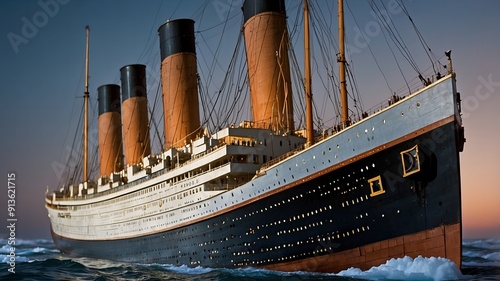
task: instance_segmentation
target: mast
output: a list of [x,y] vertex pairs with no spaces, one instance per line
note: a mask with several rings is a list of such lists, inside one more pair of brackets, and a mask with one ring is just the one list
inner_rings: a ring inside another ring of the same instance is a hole
[[312,102],[311,79],[310,52],[309,24],[309,18],[308,1],[304,0],[304,48],[305,78],[305,84],[306,106],[306,136],[308,145],[314,144],[314,129],[313,125]]
[[343,128],[348,126],[348,106],[347,95],[345,71],[345,62],[346,64],[345,55],[344,28],[343,0],[338,0],[338,14],[339,48],[339,54],[337,60],[339,63],[340,92],[341,102],[341,119]]
[[83,148],[84,152],[83,159],[83,182],[87,182],[88,180],[88,122],[88,106],[89,94],[88,90],[89,70],[89,44],[90,30],[89,26],[86,26],[86,49],[85,72],[85,80],[84,103],[84,133]]

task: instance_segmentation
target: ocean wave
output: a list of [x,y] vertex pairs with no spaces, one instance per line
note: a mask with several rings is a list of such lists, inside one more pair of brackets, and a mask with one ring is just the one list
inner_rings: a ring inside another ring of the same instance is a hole
[[314,279],[318,278],[320,280],[336,278],[379,280],[402,280],[406,281],[421,280],[430,280],[434,281],[447,280],[455,280],[464,279],[465,277],[453,262],[444,258],[425,258],[420,256],[414,259],[407,257],[389,260],[384,264],[377,266],[365,271],[358,268],[352,268],[342,271],[337,274],[331,273],[289,272],[284,272],[255,268],[217,269],[202,267],[194,267],[169,265],[165,264],[161,265],[146,265],[153,267],[159,266],[163,269],[172,272],[185,275],[198,275],[198,277],[205,276],[210,273],[221,273],[225,276],[240,280],[252,279],[273,280],[277,278],[282,279]]
[[366,271],[362,271],[357,268],[352,268],[339,272],[338,276],[375,280],[431,280],[435,281],[446,280],[455,280],[462,279],[465,277],[454,263],[448,259],[431,257],[432,258],[425,258],[420,256],[414,259],[406,256],[405,258],[392,259],[379,266],[373,267]]
[[88,268],[97,269],[108,269],[125,267],[129,265],[131,265],[126,263],[113,261],[102,259],[98,259],[82,257],[78,257],[80,258],[72,258],[71,261],[82,265]]
[[[189,267],[185,265],[178,266],[174,265],[166,264],[156,264],[152,266],[157,266],[169,271],[182,274],[195,275],[205,274],[213,271],[215,269],[200,266],[194,267]],[[147,266],[149,265],[144,265]]]
[[24,248],[20,247],[16,245],[3,245],[0,249],[0,254],[2,255],[6,255],[10,254],[12,248],[14,251],[17,257],[24,256],[38,255],[42,254],[51,253],[58,253],[59,251],[60,250],[42,247]]
[[465,250],[462,252],[462,256],[465,258],[480,258],[488,260],[499,261],[500,261],[500,252],[490,252],[490,253],[482,251],[481,252],[475,251]]
[[[17,238],[16,240],[15,238],[15,246],[19,247],[24,246],[31,246],[35,247],[40,246],[53,246],[53,242],[52,240],[42,239],[21,239]],[[8,240],[6,239],[0,239],[0,243],[1,245],[5,245],[8,244]]]
[[[27,257],[25,257],[16,255],[15,257],[15,261],[16,263],[23,262],[28,262],[31,260]],[[0,257],[1,262],[3,263],[7,263],[11,262],[11,257],[12,256],[8,255],[1,254]]]
[[35,247],[33,248],[26,248],[22,249],[22,248],[18,250],[18,254],[21,255],[25,256],[42,254],[49,253],[57,253],[60,251],[56,249],[51,249],[43,247]]
[[462,257],[471,258],[483,258],[481,257],[485,254],[482,252],[480,252],[476,250],[463,250],[462,253]]
[[[313,280],[329,280],[333,278],[333,280],[348,280],[331,273],[321,273],[300,271],[290,272],[284,272],[252,267],[238,268],[212,268],[199,266],[195,267],[190,267],[183,265],[180,266],[167,264],[156,264],[152,265],[142,265],[151,268],[159,268],[167,272],[173,276],[181,276],[186,280],[243,280]],[[349,280],[353,280],[350,277]]]
[[462,245],[466,248],[484,249],[487,250],[500,250],[500,238],[490,238],[490,239],[470,240],[466,240],[462,241]]
[[492,252],[494,253],[490,253],[483,256],[482,257],[486,259],[496,261],[500,261],[500,252]]
[[[167,277],[179,280],[219,280],[223,279],[246,280],[280,280],[284,279],[303,280],[350,280],[354,279],[377,280],[401,280],[405,281],[420,280],[455,280],[459,279],[476,280],[494,276],[493,280],[500,281],[497,272],[500,267],[500,239],[467,240],[463,242],[463,251],[462,274],[455,264],[446,258],[428,258],[418,257],[414,259],[407,257],[389,260],[385,263],[365,271],[358,268],[352,268],[337,273],[283,272],[254,268],[223,269],[204,267],[193,267],[164,264],[132,264],[99,259],[71,257],[60,253],[51,241],[42,239],[38,240],[16,240],[15,250],[16,256],[16,262],[19,272],[31,269],[35,271],[40,270],[53,277],[58,274],[70,276],[80,275],[84,280],[89,273],[101,277],[97,280],[115,280],[116,275],[126,279],[134,279],[139,276],[146,275],[151,277],[143,280],[161,280]],[[0,246],[0,260],[3,264],[0,269],[8,268],[8,263],[11,258],[10,253],[11,247],[5,238]]]
[[462,262],[462,265],[465,267],[496,267],[500,268],[500,261],[486,261],[482,262],[472,261],[470,262]]
[[331,276],[335,274],[325,273],[320,273],[300,271],[288,272],[277,271],[265,269],[249,267],[247,268],[225,269],[220,269],[229,274],[237,279],[245,278],[254,279],[274,279],[278,278],[285,279],[298,279],[300,280],[305,279],[311,279],[311,277]]
[[0,254],[8,254],[10,250],[11,246],[7,244],[3,244],[1,248],[0,246]]

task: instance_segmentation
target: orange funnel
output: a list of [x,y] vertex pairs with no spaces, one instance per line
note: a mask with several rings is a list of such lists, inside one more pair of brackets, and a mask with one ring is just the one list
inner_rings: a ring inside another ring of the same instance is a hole
[[149,130],[147,105],[146,82],[146,78],[145,65],[134,64],[125,66],[120,69],[121,74],[122,96],[122,117],[123,139],[124,143],[126,164],[131,165],[141,163],[143,158],[151,153],[150,149]]
[[195,139],[197,134],[200,130],[199,106],[197,86],[197,70],[195,49],[194,26],[194,21],[189,19],[180,19],[178,20],[168,21],[159,27],[160,46],[162,63],[161,68],[162,92],[163,96],[165,149],[173,148],[178,148]]
[[288,55],[288,35],[286,27],[286,19],[284,1],[246,0],[243,5],[243,9],[245,21],[244,26],[244,34],[248,68],[248,73],[250,85],[252,113],[255,126],[263,128],[269,128],[275,131],[286,132],[294,130],[290,69]]
[[99,154],[100,172],[100,176],[109,176],[111,173],[120,171],[123,167],[122,142],[121,117],[120,112],[120,89],[119,85],[109,84],[107,85],[103,85],[98,88],[98,106],[99,110],[98,125]]

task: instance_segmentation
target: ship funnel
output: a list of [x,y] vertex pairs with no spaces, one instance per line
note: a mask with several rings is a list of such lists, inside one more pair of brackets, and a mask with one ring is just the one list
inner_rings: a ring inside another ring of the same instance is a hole
[[99,159],[100,165],[100,176],[109,176],[111,173],[120,171],[123,167],[122,142],[122,137],[120,107],[120,89],[119,85],[110,84],[101,86],[97,89],[98,93],[98,108],[99,112],[98,121]]
[[160,40],[161,60],[161,75],[164,113],[164,124],[165,150],[173,147],[178,148],[194,139],[200,130],[199,106],[197,86],[197,66],[195,48],[194,25],[194,21],[189,19],[180,19],[165,22],[158,30]]
[[244,21],[244,35],[248,67],[248,71],[253,119],[256,127],[269,128],[279,132],[294,131],[293,110],[289,61],[288,56],[288,36],[286,25],[285,5],[283,0],[270,1],[262,0],[246,0],[243,5]]
[[147,102],[145,65],[134,64],[125,66],[120,69],[121,74],[122,96],[122,120],[123,136],[125,151],[126,164],[131,165],[141,163],[143,158],[150,154],[150,143],[149,139]]

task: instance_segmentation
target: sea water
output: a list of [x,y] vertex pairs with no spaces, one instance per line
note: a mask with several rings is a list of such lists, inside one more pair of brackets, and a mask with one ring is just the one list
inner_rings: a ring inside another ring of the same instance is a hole
[[385,263],[365,271],[355,268],[350,268],[336,273],[281,272],[265,270],[255,268],[233,269],[217,269],[200,267],[192,268],[185,266],[176,266],[165,264],[134,264],[95,259],[71,257],[60,253],[50,240],[16,240],[16,247],[14,269],[12,269],[10,247],[7,240],[0,240],[0,261],[0,280],[94,280],[98,281],[113,280],[141,280],[145,281],[158,280],[236,280],[240,281],[249,280],[352,280],[485,280],[500,281],[500,238],[498,239],[468,240],[463,241],[463,259],[462,270],[458,269],[456,265],[448,259],[437,257],[426,258],[422,257],[413,258],[407,257],[389,260]]

